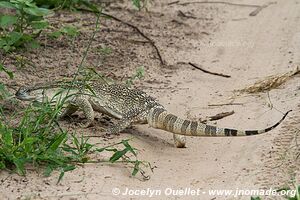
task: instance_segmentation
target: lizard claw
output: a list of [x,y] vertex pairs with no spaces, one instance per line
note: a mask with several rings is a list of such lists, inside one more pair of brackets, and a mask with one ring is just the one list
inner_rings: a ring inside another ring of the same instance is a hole
[[92,126],[92,122],[88,122],[90,121],[83,123],[79,123],[79,126],[82,128],[87,128],[91,126]]

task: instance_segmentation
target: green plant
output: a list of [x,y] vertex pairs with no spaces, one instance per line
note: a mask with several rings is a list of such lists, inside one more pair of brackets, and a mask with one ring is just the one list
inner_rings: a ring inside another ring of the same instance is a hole
[[[8,91],[6,89],[4,84],[0,82],[0,100],[2,100],[8,98],[10,95]],[[10,77],[8,78],[13,79],[14,75],[13,76],[13,72],[9,71],[1,62],[0,64],[0,73],[3,72],[5,73]]]
[[140,79],[144,77],[145,71],[143,66],[139,66],[141,67],[137,68],[135,74],[130,77],[130,78],[126,80],[126,84],[127,86],[131,86],[136,79]]
[[1,62],[0,65],[0,72],[2,72],[2,71],[6,73],[9,77],[11,79],[14,77],[13,72],[9,71]]
[[251,200],[263,200],[259,197],[251,197]]
[[38,6],[46,7],[47,8],[60,9],[64,9],[73,10],[71,11],[77,10],[82,7],[86,7],[91,9],[93,10],[97,10],[96,6],[88,0],[49,0],[34,0]]
[[[60,170],[58,182],[63,178],[65,172],[70,171],[75,169],[77,163],[98,162],[90,159],[89,154],[98,153],[105,151],[112,151],[113,153],[109,160],[104,160],[100,162],[109,162],[113,163],[121,161],[126,163],[133,164],[133,170],[132,174],[135,175],[138,171],[143,172],[139,165],[146,163],[137,159],[137,151],[129,144],[128,140],[124,140],[118,143],[102,148],[98,148],[93,144],[88,143],[88,139],[86,139],[82,136],[78,139],[73,133],[69,139],[69,134],[60,127],[56,120],[57,115],[61,107],[60,102],[58,102],[54,107],[53,104],[46,102],[42,104],[31,104],[26,110],[19,124],[15,128],[7,124],[2,119],[0,122],[0,169],[12,170],[21,175],[26,175],[26,170],[25,166],[29,164],[37,168],[40,167],[44,167],[44,175],[49,176],[53,170]],[[126,148],[117,148],[121,144]],[[133,159],[127,154],[132,154],[135,159]]]
[[54,38],[58,38],[62,36],[66,36],[72,39],[74,39],[79,33],[79,32],[78,28],[77,28],[73,26],[65,26],[61,28],[60,29],[49,34],[50,37]]
[[106,56],[112,53],[112,49],[110,47],[104,46],[100,46],[102,47],[98,47],[97,50],[101,55]]
[[141,8],[141,1],[139,0],[131,0],[134,6],[139,9]]
[[4,84],[0,82],[0,100],[2,100],[6,99],[10,96],[11,96],[9,92],[7,90]]
[[14,15],[6,14],[0,14],[0,49],[2,49],[6,52],[12,51],[19,47],[24,47],[25,45],[28,47],[35,48],[39,46],[37,41],[35,39],[42,31],[47,28],[49,23],[43,18],[50,13],[49,9],[37,7],[33,0],[11,0],[9,1],[0,1],[0,8],[7,8],[13,10],[15,14]]

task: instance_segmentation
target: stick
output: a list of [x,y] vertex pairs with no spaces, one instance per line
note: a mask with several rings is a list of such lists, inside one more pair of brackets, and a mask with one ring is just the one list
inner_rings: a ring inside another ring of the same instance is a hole
[[188,64],[194,67],[195,68],[200,70],[206,73],[208,73],[214,75],[221,76],[222,77],[229,78],[232,76],[228,75],[227,75],[219,73],[211,72],[204,69],[190,62]]
[[234,3],[219,1],[197,1],[199,2],[193,1],[195,2],[188,2],[182,3],[178,3],[178,5],[182,5],[195,4],[222,4],[234,6],[247,7],[257,7],[255,8],[261,7],[260,5],[246,4],[242,4]]
[[171,2],[166,5],[178,4],[179,2],[179,0],[177,1]]
[[270,2],[270,3],[263,5],[259,7],[250,13],[249,16],[255,16],[263,9],[267,7],[272,4],[276,4],[276,2]]
[[218,106],[231,105],[244,105],[241,103],[225,103],[223,104],[208,104],[208,106]]
[[211,116],[207,119],[209,119],[209,121],[213,121],[218,120],[223,118],[234,114],[234,111],[229,111],[231,112],[223,112],[213,116]]
[[187,18],[197,19],[197,17],[191,15],[187,15],[180,10],[178,11],[178,15],[182,17]]
[[199,121],[202,123],[207,124],[208,121],[215,121],[231,115],[234,114],[234,111],[230,111],[232,112],[226,112],[220,113],[216,115],[208,117],[205,118],[207,119],[201,120]]
[[161,64],[162,65],[164,65],[164,62],[161,55],[159,50],[157,46],[156,46],[154,41],[152,40],[147,36],[137,27],[116,17],[106,13],[103,12],[100,14],[106,17],[111,18],[128,26],[132,28],[136,31],[143,37],[152,45],[156,52],[158,57]]

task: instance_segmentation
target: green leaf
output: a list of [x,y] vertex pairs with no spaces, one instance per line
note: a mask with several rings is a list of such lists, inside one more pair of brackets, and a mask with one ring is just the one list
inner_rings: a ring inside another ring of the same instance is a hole
[[2,160],[0,163],[0,169],[5,169],[6,167],[4,162]]
[[64,167],[61,172],[58,179],[57,184],[61,181],[66,171],[67,172],[73,170],[76,168],[74,165],[69,165],[65,167]]
[[112,51],[113,50],[109,47],[103,46],[104,47],[100,47],[97,49],[101,54],[105,55],[109,55]]
[[0,71],[4,71],[9,77],[11,79],[13,79],[14,75],[13,76],[13,72],[10,71],[6,68],[0,63]]
[[261,200],[261,198],[259,197],[251,197],[251,200]]
[[58,180],[56,184],[58,184],[62,179],[64,175],[64,171],[62,170],[59,176]]
[[23,143],[30,144],[32,144],[38,140],[36,137],[26,137],[23,141]]
[[116,152],[119,151],[115,148],[105,148],[106,151],[111,151]]
[[58,38],[63,34],[59,31],[55,31],[49,34],[49,36],[53,38]]
[[53,165],[48,165],[45,170],[44,172],[44,176],[49,177],[53,171],[54,170],[52,166]]
[[13,139],[12,132],[7,130],[8,131],[5,131],[2,135],[4,144],[8,146],[12,146],[13,144]]
[[132,175],[135,176],[139,170],[139,166],[141,162],[142,161],[137,160],[135,161],[134,170],[132,171]]
[[34,22],[30,22],[32,23],[30,24],[33,29],[40,30],[47,28],[49,25],[50,24],[46,21],[32,21]]
[[7,40],[7,44],[9,45],[13,45],[19,41],[23,36],[23,34],[18,32],[12,31],[14,32],[10,32],[8,35]]
[[41,45],[37,42],[39,41],[33,40],[29,42],[28,41],[27,45],[29,48],[34,49],[41,47],[39,46]]
[[95,151],[100,153],[104,151],[106,148],[96,148]]
[[71,37],[74,37],[78,35],[79,33],[77,28],[73,26],[66,26],[62,28],[61,31],[61,32],[66,34]]
[[58,148],[65,139],[67,134],[68,133],[64,132],[60,134],[52,140],[50,144],[48,149],[54,151],[58,149]]
[[0,1],[0,7],[14,9],[16,8],[15,5],[9,2],[5,1]]
[[30,15],[39,16],[44,16],[49,14],[50,13],[48,9],[36,7],[26,7],[25,9],[24,7],[24,12]]
[[[2,83],[0,83],[0,100],[2,100],[8,98],[10,96],[12,95],[7,91],[8,90],[4,87],[6,86]],[[4,134],[4,131],[7,131],[6,128],[2,128],[0,125],[1,130],[0,128],[0,133],[3,132]],[[0,106],[0,116],[2,113],[2,109]],[[0,142],[1,140],[1,134],[0,136]]]
[[33,3],[32,4],[33,0],[23,0],[25,1],[21,0],[29,7],[33,7],[37,6]]
[[137,8],[140,9],[141,9],[141,0],[132,0],[133,5]]
[[13,163],[14,163],[16,167],[17,173],[21,175],[25,175],[25,170],[24,166],[25,162],[25,159],[19,158],[15,159],[14,158]]
[[123,145],[135,156],[137,156],[136,152],[134,150],[130,144],[129,145],[128,140],[122,140]]
[[17,18],[16,16],[4,15],[0,17],[0,27],[3,27],[4,28],[12,25],[16,23],[17,19]]
[[115,162],[125,155],[128,151],[128,149],[126,148],[120,151],[115,152],[111,157],[109,160],[110,162],[114,163]]
[[63,168],[64,172],[66,172],[74,170],[76,168],[75,165],[69,165]]

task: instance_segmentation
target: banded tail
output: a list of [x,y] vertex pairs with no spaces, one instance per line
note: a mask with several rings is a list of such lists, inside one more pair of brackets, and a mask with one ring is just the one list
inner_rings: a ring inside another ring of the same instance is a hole
[[148,124],[152,127],[168,131],[178,135],[197,136],[247,136],[261,134],[269,131],[273,129],[279,125],[286,117],[288,113],[293,110],[290,110],[284,114],[284,116],[275,124],[265,129],[259,130],[240,130],[225,128],[221,128],[214,126],[209,125],[194,121],[186,120],[180,118],[172,114],[168,113],[165,109],[161,108],[152,108],[149,113],[147,120],[148,120]]

